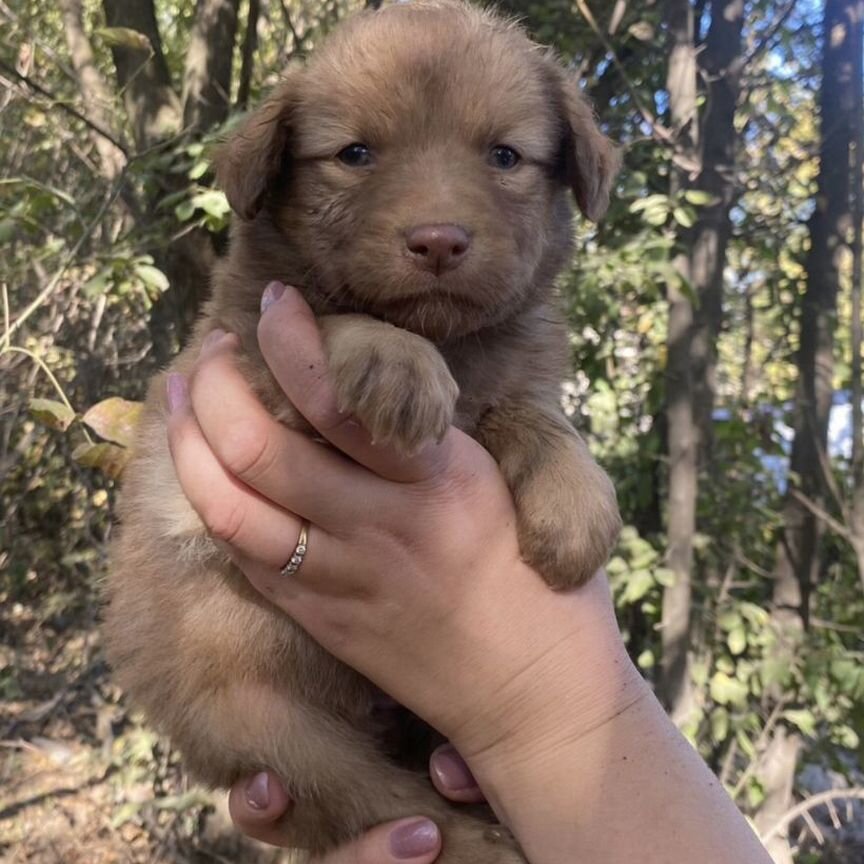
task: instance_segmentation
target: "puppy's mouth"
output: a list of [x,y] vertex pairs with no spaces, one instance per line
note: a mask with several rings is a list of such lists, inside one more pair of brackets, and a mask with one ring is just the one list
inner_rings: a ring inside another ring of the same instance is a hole
[[475,298],[450,290],[436,288],[383,297],[364,296],[349,285],[344,285],[340,293],[340,305],[348,311],[362,312],[435,340],[447,338],[471,332],[481,326],[489,310]]

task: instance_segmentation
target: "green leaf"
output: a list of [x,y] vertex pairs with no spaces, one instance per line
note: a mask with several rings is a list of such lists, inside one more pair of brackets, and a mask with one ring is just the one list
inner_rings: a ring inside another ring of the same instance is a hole
[[176,218],[181,222],[185,222],[189,220],[194,216],[195,208],[191,200],[184,200],[177,205],[174,210]]
[[695,206],[703,206],[712,205],[719,202],[718,198],[707,191],[694,189],[685,190],[684,198],[687,202]]
[[685,228],[692,228],[696,221],[696,216],[694,212],[691,208],[682,206],[674,207],[673,216],[676,222]]
[[627,603],[634,603],[641,599],[648,593],[655,583],[653,578],[650,572],[646,570],[637,570],[628,576],[626,582],[626,587],[622,600]]
[[810,737],[814,737],[816,733],[816,719],[812,711],[805,709],[791,709],[783,712],[783,717],[798,728],[806,735]]
[[109,47],[125,48],[142,51],[152,54],[153,50],[150,41],[146,35],[135,29],[124,27],[105,27],[94,30],[94,35],[101,39],[103,43]]
[[718,671],[712,676],[710,684],[710,693],[713,700],[722,705],[734,705],[738,707],[745,706],[749,690],[746,685],[722,672]]
[[136,274],[147,286],[161,293],[166,292],[170,286],[169,280],[162,271],[150,264],[138,264],[135,269]]
[[225,196],[222,192],[215,190],[208,190],[203,192],[198,193],[192,197],[191,202],[196,209],[200,209],[212,217],[217,219],[221,219],[227,216],[230,212],[230,207]]
[[29,402],[29,410],[38,420],[51,428],[61,431],[66,431],[74,420],[76,415],[66,404],[56,400],[32,398]]
[[736,656],[743,654],[747,646],[746,634],[743,627],[739,626],[731,630],[727,637],[727,644],[731,653]]
[[209,162],[205,160],[199,160],[188,173],[189,178],[193,180],[198,180],[206,174],[210,166]]
[[140,419],[142,408],[142,403],[128,401],[118,397],[112,397],[93,406],[85,413],[81,420],[101,437],[122,447],[130,447],[134,437],[135,430]]
[[711,714],[710,718],[712,739],[717,745],[726,739],[728,735],[730,726],[730,715],[726,708],[721,707],[715,709]]
[[107,267],[102,269],[90,279],[81,287],[84,294],[89,300],[93,300],[108,291],[112,283],[113,269]]
[[656,663],[656,659],[653,650],[647,649],[641,653],[637,659],[637,665],[642,669],[646,670],[654,667]]

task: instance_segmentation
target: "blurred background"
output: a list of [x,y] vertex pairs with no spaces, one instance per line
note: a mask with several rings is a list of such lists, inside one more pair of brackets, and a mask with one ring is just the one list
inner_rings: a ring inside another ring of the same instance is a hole
[[[754,824],[779,864],[864,861],[864,437],[862,433],[862,0],[514,0],[500,4],[571,63],[610,135],[625,147],[625,165],[609,217],[599,229],[579,225],[575,261],[559,285],[572,330],[572,374],[561,384],[565,406],[615,480],[627,528],[608,568],[630,651],[662,700]],[[98,589],[104,574],[115,492],[145,381],[178,350],[207,291],[209,266],[225,249],[229,207],[212,185],[207,145],[360,2],[332,0],[0,0],[0,695],[0,860],[11,862],[226,862],[241,856],[220,801],[183,781],[176,755],[125,706],[100,653]],[[280,854],[246,845],[243,861],[277,861]]]

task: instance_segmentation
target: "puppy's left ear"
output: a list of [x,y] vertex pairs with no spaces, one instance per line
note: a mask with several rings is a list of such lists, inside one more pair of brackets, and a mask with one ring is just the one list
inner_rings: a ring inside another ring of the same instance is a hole
[[621,156],[619,148],[599,130],[591,105],[582,93],[574,76],[560,69],[558,78],[561,84],[563,120],[565,124],[564,147],[564,157],[566,176],[581,211],[590,221],[599,222],[608,210],[611,188],[621,167]]

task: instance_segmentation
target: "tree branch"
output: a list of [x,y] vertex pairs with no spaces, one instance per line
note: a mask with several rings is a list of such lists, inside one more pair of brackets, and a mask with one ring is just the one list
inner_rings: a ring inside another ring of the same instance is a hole
[[49,100],[52,104],[84,123],[90,130],[101,136],[120,150],[125,156],[129,156],[128,148],[113,135],[73,107],[57,97],[50,91],[27,76],[21,73],[0,58],[0,68],[20,83],[25,85],[35,93]]
[[790,809],[766,832],[760,838],[763,844],[767,844],[771,840],[780,835],[791,822],[819,806],[825,805],[836,800],[864,800],[864,787],[856,787],[845,790],[831,790],[811,796]]
[[671,131],[662,125],[648,108],[644,105],[633,83],[605,32],[599,26],[585,0],[575,0],[577,8],[586,22],[600,41],[619,72],[629,92],[637,110],[651,130],[654,137],[665,145],[673,142],[673,135]]

